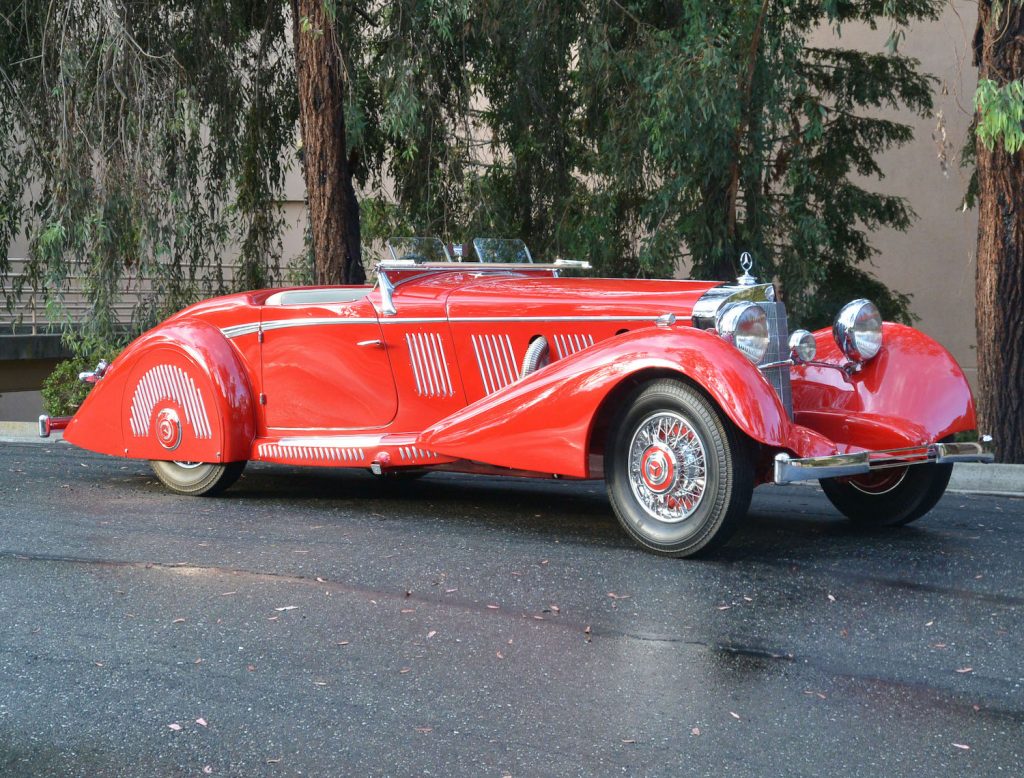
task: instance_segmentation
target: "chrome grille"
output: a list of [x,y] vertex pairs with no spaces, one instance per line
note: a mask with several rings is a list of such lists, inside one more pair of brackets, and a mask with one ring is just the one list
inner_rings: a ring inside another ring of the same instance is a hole
[[[762,364],[785,360],[789,358],[788,342],[789,338],[787,317],[785,306],[779,302],[759,302],[758,304],[765,312],[768,324],[770,343]],[[762,370],[765,377],[774,388],[789,418],[793,419],[793,413],[789,364]]]

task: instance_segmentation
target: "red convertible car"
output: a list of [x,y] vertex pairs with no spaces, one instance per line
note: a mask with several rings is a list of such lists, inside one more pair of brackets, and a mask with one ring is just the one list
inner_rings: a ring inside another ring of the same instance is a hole
[[378,263],[375,287],[310,287],[256,291],[208,300],[185,309],[135,340],[113,363],[81,376],[95,387],[73,418],[40,418],[40,434],[66,427],[65,440],[94,452],[149,460],[164,485],[184,495],[212,494],[232,485],[249,460],[300,465],[359,468],[394,477],[438,470],[536,477],[605,480],[611,503],[623,529],[643,547],[668,556],[689,556],[722,544],[744,517],[755,485],[817,479],[835,507],[856,523],[872,526],[905,524],[926,514],[942,496],[955,461],[990,461],[988,438],[964,440],[977,427],[972,395],[961,369],[944,347],[912,328],[882,321],[874,304],[860,298],[841,308],[831,330],[787,332],[786,312],[772,284],[755,282],[747,260],[736,284],[680,280],[631,280],[564,277],[568,263],[536,264],[521,242],[475,241],[476,262],[453,261],[440,240],[406,239],[389,242],[392,258]]

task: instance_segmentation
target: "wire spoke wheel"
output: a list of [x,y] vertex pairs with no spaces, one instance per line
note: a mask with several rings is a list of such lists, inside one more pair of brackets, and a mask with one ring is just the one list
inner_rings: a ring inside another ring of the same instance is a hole
[[748,508],[753,486],[753,470],[748,441],[702,393],[682,381],[661,379],[640,387],[612,426],[605,451],[605,473],[609,497],[620,524],[631,537],[647,549],[666,556],[686,557],[717,547],[727,540]]

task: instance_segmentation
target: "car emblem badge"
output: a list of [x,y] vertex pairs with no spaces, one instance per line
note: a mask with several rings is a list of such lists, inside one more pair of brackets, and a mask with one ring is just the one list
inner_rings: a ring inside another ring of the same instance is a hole
[[740,265],[744,274],[738,277],[737,283],[742,286],[751,286],[756,284],[757,280],[750,272],[755,264],[751,253],[746,251],[741,254],[740,261]]

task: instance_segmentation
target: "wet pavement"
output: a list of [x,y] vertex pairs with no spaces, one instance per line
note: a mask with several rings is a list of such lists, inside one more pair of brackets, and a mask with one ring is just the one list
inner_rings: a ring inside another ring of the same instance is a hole
[[749,519],[727,547],[711,560],[670,561],[644,553],[619,532],[600,483],[544,482],[434,474],[412,483],[383,482],[363,473],[255,466],[221,499],[179,498],[161,488],[146,466],[55,446],[0,444],[0,775],[753,775],[1024,774],[1024,500],[947,495],[932,514],[907,529],[863,534],[852,531],[815,487],[757,489]]

